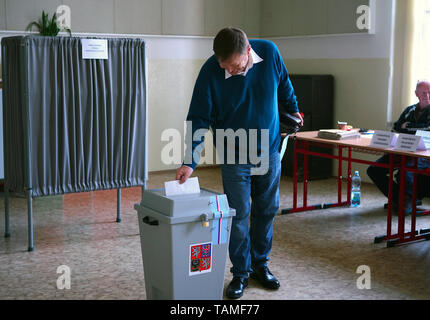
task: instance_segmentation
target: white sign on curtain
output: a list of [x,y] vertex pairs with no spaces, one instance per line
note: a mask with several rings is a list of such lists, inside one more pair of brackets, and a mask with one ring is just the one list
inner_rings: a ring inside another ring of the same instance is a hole
[[106,39],[81,39],[82,49],[82,58],[85,59],[108,59],[108,44]]

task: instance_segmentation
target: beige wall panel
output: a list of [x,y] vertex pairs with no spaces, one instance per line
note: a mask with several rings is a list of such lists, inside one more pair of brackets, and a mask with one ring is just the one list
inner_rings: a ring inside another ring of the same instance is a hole
[[114,0],[64,0],[64,4],[69,6],[71,9],[71,22],[72,32],[91,32],[110,33],[114,33]]
[[292,29],[292,35],[306,35],[327,34],[327,0],[292,0],[292,18],[293,22]]
[[6,28],[6,0],[0,0],[0,30],[5,30]]
[[260,7],[261,1],[259,0],[246,0],[245,3],[245,27],[244,29],[248,36],[249,37],[260,37],[261,19],[261,13],[260,15],[261,9],[261,5]]
[[260,33],[261,37],[266,37],[287,36],[292,35],[292,0],[266,0],[261,2],[261,29]]
[[[51,16],[56,12],[57,8],[57,7],[61,5],[63,1],[61,0],[31,0],[32,3],[33,2],[35,13],[37,17],[40,17],[42,13],[42,10],[49,13],[49,16]],[[28,1],[26,2],[30,2],[31,1]]]
[[331,34],[352,33],[363,32],[367,32],[367,30],[361,30],[357,28],[356,23],[359,16],[356,12],[358,7],[361,5],[368,5],[370,1],[366,0],[328,0],[328,15],[327,19],[328,27],[328,33]]
[[162,0],[162,33],[170,35],[204,35],[204,0]]
[[245,6],[245,0],[205,0],[205,34],[210,36],[214,36],[221,29],[228,26],[233,26],[241,28],[246,29]]
[[162,23],[161,16],[162,0],[115,0],[114,9],[115,7],[115,32],[123,34],[129,33],[134,34],[162,34]]
[[50,18],[55,13],[58,6],[61,5],[61,0],[5,0],[6,4],[5,8],[7,17],[6,20],[7,24],[5,29],[20,31],[24,31],[28,24],[33,21],[37,21],[41,16],[43,10],[48,13]]
[[247,33],[249,37],[260,37],[260,9],[261,1],[257,0],[205,0],[205,35],[214,36],[221,29],[228,26],[232,26],[241,28]]

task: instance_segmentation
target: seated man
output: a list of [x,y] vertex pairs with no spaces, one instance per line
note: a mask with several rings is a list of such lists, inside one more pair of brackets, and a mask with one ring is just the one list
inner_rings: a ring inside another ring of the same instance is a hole
[[[419,100],[417,104],[408,107],[403,111],[398,120],[393,124],[393,131],[403,133],[415,134],[416,130],[430,130],[430,81],[418,81],[416,88],[415,93]],[[389,169],[375,166],[370,166],[367,170],[367,174],[383,194],[388,197],[389,173]],[[411,208],[413,174],[408,171],[405,175],[406,188],[405,203],[405,214],[410,214]],[[393,181],[393,210],[398,211],[399,178],[396,175],[396,181]],[[430,168],[430,160],[418,158],[418,169]],[[389,155],[387,154],[377,160],[378,163],[389,164]],[[413,165],[413,163],[409,163],[406,165]]]
[[425,197],[430,197],[430,188],[429,190],[430,182],[430,175],[417,175],[417,198],[421,199]]

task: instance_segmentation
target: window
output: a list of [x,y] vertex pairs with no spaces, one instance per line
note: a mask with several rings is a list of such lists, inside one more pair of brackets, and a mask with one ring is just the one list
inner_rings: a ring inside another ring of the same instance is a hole
[[[413,25],[414,34],[411,67],[411,84],[413,89],[418,80],[430,80],[430,28],[430,0],[415,0],[414,17],[413,21],[414,27]],[[412,89],[410,95],[411,104],[417,100]]]

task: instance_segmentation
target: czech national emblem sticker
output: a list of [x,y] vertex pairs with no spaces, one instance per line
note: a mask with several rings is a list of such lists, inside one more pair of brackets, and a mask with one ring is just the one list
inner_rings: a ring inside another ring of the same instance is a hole
[[212,254],[212,243],[210,242],[208,243],[196,244],[190,245],[189,274],[190,276],[204,273],[211,272],[212,264],[211,258]]

